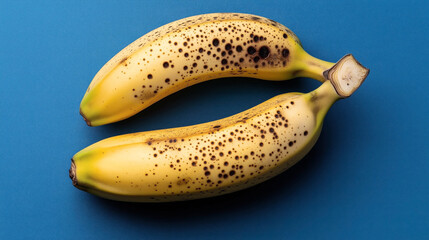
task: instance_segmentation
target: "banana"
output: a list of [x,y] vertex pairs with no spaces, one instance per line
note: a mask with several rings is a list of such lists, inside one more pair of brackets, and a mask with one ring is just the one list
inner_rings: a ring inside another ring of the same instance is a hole
[[215,13],[195,16],[176,21],[149,32],[126,47],[117,54],[100,69],[90,84],[81,102],[80,112],[89,126],[97,126],[111,123],[125,119],[132,116],[165,97],[186,87],[215,78],[240,76],[270,80],[283,80],[299,77],[309,77],[324,82],[323,72],[330,68],[335,64],[314,58],[304,51],[299,40],[293,32],[284,26],[272,20],[254,15],[234,13]]
[[268,179],[286,170],[306,155],[315,143],[321,131],[323,119],[333,103],[342,98],[348,97],[359,87],[366,77],[369,70],[360,65],[351,55],[347,55],[325,74],[327,80],[319,88],[306,94],[300,93],[288,93],[277,96],[244,112],[220,120],[192,126],[122,135],[105,139],[82,150],[73,156],[69,174],[75,187],[104,198],[122,201],[145,202],[179,201],[209,197],[229,193],[252,186]]

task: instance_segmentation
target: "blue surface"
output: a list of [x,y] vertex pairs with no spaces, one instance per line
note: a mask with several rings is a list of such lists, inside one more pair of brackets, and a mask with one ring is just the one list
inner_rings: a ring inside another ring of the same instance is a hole
[[[310,239],[429,239],[429,116],[428,77],[429,7],[427,1],[299,1],[154,1],[149,3],[126,1],[105,2],[101,1],[7,1],[0,2],[0,113],[0,239]],[[74,188],[68,176],[70,158],[79,150],[103,138],[125,133],[194,124],[222,118],[247,109],[277,94],[292,91],[308,92],[320,84],[308,78],[285,82],[273,82],[245,79],[225,79],[204,83],[184,90],[161,101],[134,117],[123,122],[95,128],[87,127],[78,112],[80,101],[91,79],[103,64],[121,49],[142,35],[159,26],[181,18],[209,12],[239,12],[252,13],[273,19],[289,27],[298,35],[307,51],[320,58],[334,62],[347,53],[353,53],[359,61],[372,70],[368,79],[351,98],[336,103],[326,117],[325,125],[318,143],[305,159],[282,175],[250,189],[226,196],[190,202],[167,204],[127,204],[100,199]]]

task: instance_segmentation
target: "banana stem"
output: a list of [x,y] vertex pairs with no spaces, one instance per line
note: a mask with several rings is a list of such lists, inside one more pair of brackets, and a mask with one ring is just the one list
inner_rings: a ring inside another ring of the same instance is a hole
[[336,64],[334,63],[333,63],[321,60],[310,55],[304,51],[302,55],[300,57],[301,61],[297,61],[299,62],[297,74],[298,77],[305,77],[315,79],[321,82],[325,82],[326,78],[324,77],[323,73],[331,68]]
[[313,111],[317,117],[317,121],[323,121],[324,117],[330,108],[337,100],[349,97],[352,94],[357,90],[366,78],[369,73],[369,69],[363,67],[350,53],[342,58],[334,65],[329,69],[323,72],[323,75],[327,81],[326,81],[317,89],[307,94],[308,99],[313,105]]
[[306,96],[308,100],[311,104],[313,109],[312,110],[314,114],[316,117],[316,122],[323,121],[323,120],[328,111],[335,102],[341,98],[337,93],[335,89],[330,81],[325,81],[322,85],[313,91],[306,94],[308,96]]

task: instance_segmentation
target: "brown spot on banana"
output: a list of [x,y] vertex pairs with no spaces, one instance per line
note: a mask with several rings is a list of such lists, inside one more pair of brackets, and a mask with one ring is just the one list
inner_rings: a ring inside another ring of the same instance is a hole
[[125,57],[118,63],[120,64],[125,63],[128,58],[129,57]]

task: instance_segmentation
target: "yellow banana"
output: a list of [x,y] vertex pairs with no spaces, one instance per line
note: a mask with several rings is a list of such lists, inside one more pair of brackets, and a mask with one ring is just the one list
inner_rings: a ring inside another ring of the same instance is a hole
[[339,99],[350,96],[360,85],[368,74],[368,70],[359,64],[351,55],[347,55],[326,73],[327,80],[317,89],[307,94],[297,93],[289,93],[277,96],[251,109],[224,119],[192,126],[122,135],[100,141],[78,152],[72,159],[72,164],[69,172],[74,185],[78,188],[101,197],[115,200],[140,202],[167,201],[178,201],[208,197],[232,192],[249,187],[268,179],[282,172],[300,160],[314,145],[319,135],[325,115],[333,103]]
[[161,99],[179,90],[198,83],[216,78],[239,76],[256,78],[268,80],[284,80],[296,77],[309,77],[322,81],[326,81],[322,73],[335,64],[314,58],[304,51],[299,40],[294,33],[284,26],[272,20],[254,15],[234,13],[217,13],[195,16],[176,21],[154,30],[136,40],[117,54],[100,69],[90,84],[80,106],[81,114],[89,126],[97,126],[115,122],[132,116]]

